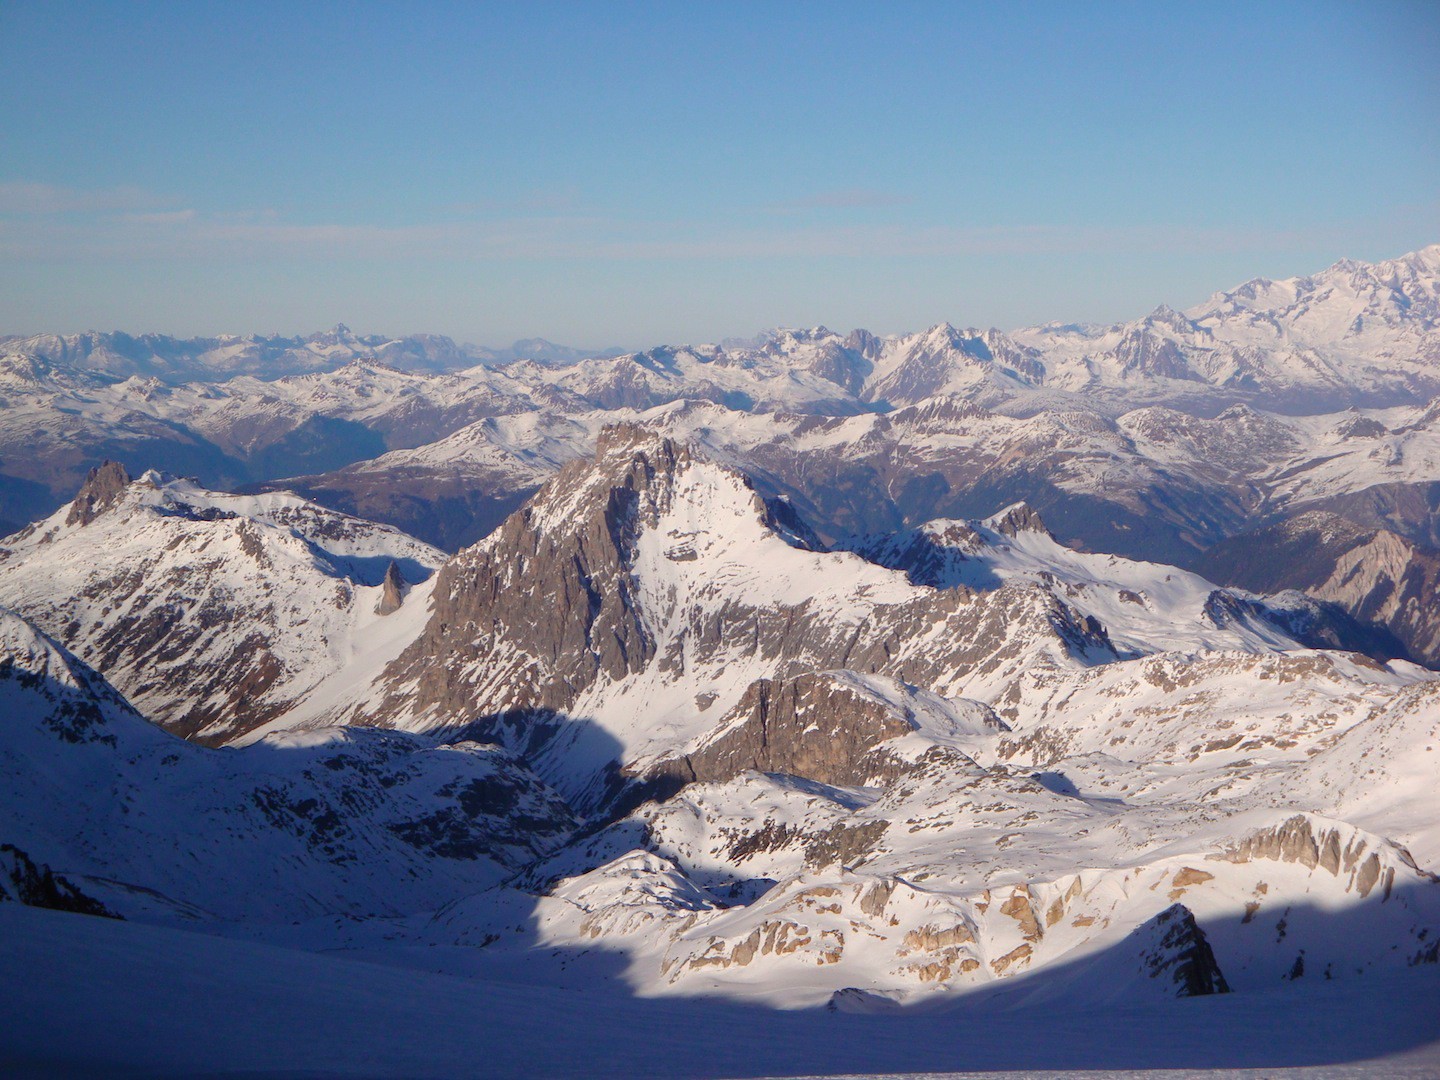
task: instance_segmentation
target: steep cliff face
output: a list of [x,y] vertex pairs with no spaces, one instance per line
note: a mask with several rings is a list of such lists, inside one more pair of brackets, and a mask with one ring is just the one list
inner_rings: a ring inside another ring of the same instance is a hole
[[1212,577],[1247,588],[1269,592],[1295,588],[1340,607],[1360,622],[1386,629],[1418,660],[1432,667],[1440,664],[1440,557],[1387,530],[1363,527],[1335,514],[1313,511],[1217,545],[1204,555],[1201,568]]

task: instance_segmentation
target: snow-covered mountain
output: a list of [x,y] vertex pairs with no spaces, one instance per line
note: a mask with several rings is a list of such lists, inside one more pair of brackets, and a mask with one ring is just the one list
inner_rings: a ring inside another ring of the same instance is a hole
[[[96,469],[70,506],[0,543],[0,604],[23,614],[69,647],[82,653],[143,712],[173,732],[207,742],[225,742],[307,701],[321,682],[388,642],[423,603],[427,580],[444,555],[395,529],[342,515],[289,495],[236,496],[207,491],[192,483],[151,472],[132,482],[117,463]],[[402,608],[384,613],[387,592]]]
[[[1145,318],[1108,327],[1058,325],[1003,332],[940,324],[925,331],[880,337],[859,329],[844,335],[823,328],[771,331],[747,342],[659,347],[635,353],[585,355],[537,341],[519,342],[505,353],[467,351],[440,337],[358,338],[344,327],[305,339],[220,338],[191,341],[118,335],[44,336],[0,341],[0,459],[5,460],[0,516],[18,525],[55,508],[89,468],[109,456],[138,471],[154,466],[197,475],[215,486],[325,472],[393,450],[419,447],[489,418],[539,411],[547,423],[584,411],[646,410],[677,401],[708,401],[747,413],[834,416],[901,409],[943,397],[1013,416],[1092,414],[1107,418],[1154,405],[1209,418],[1238,403],[1285,416],[1427,404],[1440,388],[1434,369],[1440,350],[1440,245],[1371,265],[1344,261],[1313,277],[1248,283],[1185,312],[1162,306]],[[42,457],[17,452],[39,438],[48,444]],[[436,490],[419,498],[445,502],[454,492]]]
[[121,332],[0,336],[0,353],[27,355],[84,370],[125,377],[156,378],[168,383],[191,381],[221,381],[243,375],[269,380],[335,368],[354,361],[373,362],[404,371],[442,373],[474,367],[478,364],[501,365],[524,359],[563,366],[591,356],[619,356],[621,349],[586,351],[531,337],[499,349],[460,344],[445,335],[415,334],[396,337],[357,334],[341,323],[329,330],[301,337],[238,335],[183,339],[161,334],[129,335]]
[[1047,384],[1059,389],[1126,398],[1126,386],[1152,384],[1139,395],[1197,397],[1183,383],[1289,412],[1329,411],[1350,405],[1391,405],[1433,397],[1437,391],[1434,361],[1440,354],[1440,244],[1398,258],[1369,265],[1345,259],[1318,274],[1279,281],[1255,279],[1181,313],[1163,305],[1143,319],[1107,327],[1053,325],[1015,332],[1014,340],[1046,357]]

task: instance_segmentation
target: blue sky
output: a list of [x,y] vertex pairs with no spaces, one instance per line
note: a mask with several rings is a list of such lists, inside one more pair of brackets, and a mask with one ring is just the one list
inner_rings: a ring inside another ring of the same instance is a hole
[[88,4],[0,1],[0,331],[305,332],[342,321],[363,332],[432,331],[491,345],[534,334],[587,347],[709,340],[780,324],[900,331],[940,322],[1012,327],[1045,320],[1108,320],[1138,316],[1163,301],[1181,308],[1247,278],[1312,272],[1343,256],[1380,259],[1440,241],[1440,2],[1189,4],[732,4],[695,12],[676,4]]

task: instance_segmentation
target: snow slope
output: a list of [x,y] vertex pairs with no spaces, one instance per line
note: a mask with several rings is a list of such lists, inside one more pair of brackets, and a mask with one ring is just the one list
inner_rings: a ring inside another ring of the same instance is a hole
[[883,1016],[807,1011],[768,1011],[719,1002],[645,1001],[602,990],[590,993],[482,981],[366,962],[0,904],[0,979],[22,989],[10,1001],[9,1022],[0,1026],[0,1056],[19,1074],[193,1075],[221,1070],[308,1076],[474,1076],[478,1061],[496,1077],[870,1075],[933,1074],[967,1078],[1001,1068],[1018,1080],[1054,1076],[1059,1070],[1096,1069],[1113,1076],[1152,1077],[1159,1068],[1207,1078],[1283,1074],[1308,1080],[1431,1076],[1440,1065],[1433,1025],[1440,998],[1433,972],[1413,971],[1385,980],[1364,996],[1348,995],[1344,984],[1320,982],[1247,994],[1103,1006],[961,1002],[944,1011]]
[[323,916],[391,916],[414,912],[487,887],[565,840],[575,825],[567,807],[514,758],[495,747],[466,743],[444,747],[414,735],[346,728],[268,739],[242,750],[213,750],[180,740],[151,725],[93,671],[18,616],[0,609],[0,839],[120,916],[209,927],[236,921],[278,925]]

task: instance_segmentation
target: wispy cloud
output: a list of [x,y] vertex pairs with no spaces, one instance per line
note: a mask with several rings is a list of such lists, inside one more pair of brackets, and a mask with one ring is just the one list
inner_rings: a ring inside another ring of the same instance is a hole
[[463,216],[494,216],[577,213],[581,211],[583,200],[581,189],[576,185],[570,184],[557,187],[533,190],[517,198],[503,199],[483,198],[446,204],[443,208],[447,213]]
[[[0,256],[12,262],[179,260],[190,258],[351,260],[356,259],[484,261],[537,259],[669,261],[810,258],[969,258],[1018,255],[1051,256],[1116,253],[1233,253],[1342,242],[1361,231],[1357,222],[1299,231],[1153,226],[1124,227],[1047,224],[977,226],[804,219],[782,222],[759,212],[739,223],[696,219],[655,219],[558,212],[514,211],[470,218],[453,209],[445,221],[397,225],[292,220],[271,209],[215,213],[155,205],[155,197],[126,187],[83,193],[37,184],[0,184]],[[805,202],[813,206],[859,206],[884,194],[854,190],[820,193]]]
[[869,188],[848,188],[820,191],[797,199],[769,204],[766,209],[772,212],[793,213],[817,210],[846,210],[882,208],[904,205],[912,201],[909,197],[892,192]]
[[127,224],[146,226],[151,225],[177,225],[187,223],[196,219],[197,213],[193,208],[171,211],[162,211],[139,213],[127,213],[119,216],[119,220]]
[[142,211],[173,206],[176,200],[157,195],[137,187],[125,186],[100,189],[82,189],[29,181],[0,182],[0,214],[17,215],[39,215],[128,211]]

